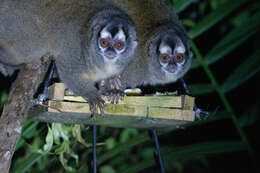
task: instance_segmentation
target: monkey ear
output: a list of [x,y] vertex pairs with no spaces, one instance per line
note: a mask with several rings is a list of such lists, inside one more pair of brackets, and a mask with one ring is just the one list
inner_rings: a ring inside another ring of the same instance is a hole
[[92,32],[96,32],[100,30],[101,29],[101,25],[97,24],[95,24],[92,29]]

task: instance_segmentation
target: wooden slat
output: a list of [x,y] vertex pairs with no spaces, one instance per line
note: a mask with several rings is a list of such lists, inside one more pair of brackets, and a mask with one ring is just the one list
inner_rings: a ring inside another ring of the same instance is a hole
[[[154,118],[173,119],[180,120],[193,121],[194,119],[194,112],[190,110],[175,109],[158,107],[154,107],[139,105],[129,105],[125,104],[115,105],[109,104],[107,110],[105,110],[105,114],[115,115],[126,116],[134,116],[141,117]],[[54,101],[49,101],[49,107],[48,111],[51,112],[58,112],[58,110],[62,112],[81,113],[91,113],[89,108],[89,104],[85,103],[68,102]]]
[[193,109],[194,103],[194,98],[189,96],[166,96],[162,95],[156,96],[125,96],[124,101],[120,101],[119,104],[114,105],[107,102],[108,108],[105,112],[105,116],[104,117],[97,115],[95,120],[91,119],[91,114],[88,103],[80,96],[66,95],[64,97],[64,84],[60,83],[58,84],[54,84],[49,90],[48,96],[53,99],[48,101],[48,108],[41,106],[34,108],[30,111],[30,116],[35,120],[49,122],[57,122],[69,124],[76,124],[74,123],[93,125],[101,125],[113,127],[119,127],[126,128],[124,127],[143,128],[156,128],[179,127],[179,125],[195,120],[195,117]]
[[[182,97],[180,96],[125,96],[123,101],[119,101],[119,105],[123,104],[125,105],[129,105],[146,106],[156,106],[165,107],[178,108],[182,108]],[[80,96],[64,96],[64,100],[70,101],[83,102],[87,102]],[[190,102],[186,104],[192,104],[192,102]],[[109,103],[108,101],[107,103]]]
[[[29,118],[32,120],[44,122],[53,122],[69,124],[77,124],[98,125],[111,127],[128,128],[140,128],[144,129],[165,128],[178,128],[182,125],[186,123],[194,120],[194,114],[190,111],[183,111],[179,110],[183,114],[178,116],[174,116],[175,119],[155,118],[151,118],[153,115],[146,112],[142,115],[149,115],[147,116],[134,116],[130,115],[110,114],[105,114],[105,116],[101,116],[97,115],[94,121],[90,113],[70,112],[53,112],[47,111],[46,107],[38,106],[31,109],[29,113]],[[149,112],[156,112],[153,110],[149,110]],[[82,104],[81,106],[77,105],[82,108]],[[159,113],[155,115],[160,115]]]

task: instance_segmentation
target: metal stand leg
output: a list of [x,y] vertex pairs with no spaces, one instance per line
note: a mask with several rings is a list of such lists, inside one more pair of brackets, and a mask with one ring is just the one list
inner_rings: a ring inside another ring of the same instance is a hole
[[96,173],[97,173],[97,158],[96,149],[96,145],[97,131],[97,126],[95,125],[93,125],[93,172]]
[[162,158],[160,151],[159,143],[157,134],[155,129],[153,129],[152,132],[155,144],[155,149],[156,147],[155,154],[156,158],[157,156],[157,160],[155,161],[159,162],[160,167],[161,171],[161,173],[165,173],[165,168]]
[[44,82],[44,86],[43,93],[39,95],[39,99],[38,97],[37,102],[39,104],[44,104],[42,103],[46,100],[48,88],[50,84],[51,80],[53,77],[55,66],[54,62],[52,60],[50,67],[51,65],[49,73],[45,81]]

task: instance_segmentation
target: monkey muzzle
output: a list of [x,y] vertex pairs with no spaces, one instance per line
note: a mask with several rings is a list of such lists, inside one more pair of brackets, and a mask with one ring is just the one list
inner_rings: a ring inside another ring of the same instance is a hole
[[116,52],[112,51],[113,50],[109,50],[104,53],[104,54],[106,58],[111,60],[117,57],[117,56]]

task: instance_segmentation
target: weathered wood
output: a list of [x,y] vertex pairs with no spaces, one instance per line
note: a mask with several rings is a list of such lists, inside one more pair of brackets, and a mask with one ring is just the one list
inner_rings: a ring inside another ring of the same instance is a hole
[[[29,116],[31,120],[45,122],[55,122],[69,124],[80,124],[95,125],[99,125],[111,127],[128,128],[141,128],[145,129],[160,128],[179,128],[181,125],[194,120],[194,113],[190,111],[185,111],[177,110],[183,113],[178,116],[175,116],[175,119],[155,118],[151,118],[149,112],[154,110],[149,109],[142,115],[148,115],[148,117],[144,116],[134,116],[130,115],[110,114],[105,114],[105,116],[96,116],[96,120],[92,120],[90,113],[81,112],[48,112],[46,107],[38,106],[30,110]],[[75,103],[78,104],[88,105],[85,103]],[[159,115],[161,114],[156,114]]]
[[[108,109],[104,111],[107,116],[108,114],[112,115],[125,116],[133,116],[150,118],[154,118],[173,119],[179,120],[194,121],[194,116],[193,118],[194,112],[191,110],[184,110],[180,109],[166,108],[155,106],[136,105],[128,104],[120,104],[118,105],[108,104]],[[69,102],[55,101],[49,101],[49,107],[47,111],[52,112],[60,112],[81,113],[85,113],[90,114],[89,105],[86,103]]]
[[57,122],[69,124],[80,123],[92,125],[103,125],[113,127],[119,127],[126,128],[124,127],[143,128],[160,128],[175,127],[190,121],[194,121],[195,117],[193,110],[194,102],[194,98],[187,96],[166,96],[162,95],[158,96],[125,96],[123,101],[120,101],[119,104],[111,104],[107,101],[108,109],[104,111],[105,117],[97,116],[95,121],[90,117],[91,113],[89,108],[89,104],[80,96],[74,96],[64,90],[65,86],[61,83],[57,83],[52,86],[48,92],[48,96],[53,99],[48,101],[48,108],[46,108],[39,106],[31,110],[30,115],[32,119],[40,121],[51,122]]
[[[183,103],[182,103],[184,98],[180,96],[125,96],[123,101],[119,101],[119,105],[128,105],[145,106],[149,106],[166,107],[177,108],[181,108],[183,107]],[[64,100],[71,101],[82,102],[86,102],[85,99],[80,96],[64,96]],[[187,106],[193,106],[191,101],[190,101],[185,104],[187,104],[186,107],[187,109]],[[108,101],[107,103],[109,103]],[[191,108],[190,110],[192,110]]]
[[47,98],[51,99],[52,100],[62,100],[60,101],[64,100],[65,86],[63,83],[54,83],[53,85],[48,88]]
[[33,96],[37,90],[38,86],[41,82],[44,76],[47,71],[50,61],[48,56],[42,58],[42,61],[36,62],[33,64],[28,64],[22,67],[15,82],[13,84],[7,102],[5,103],[3,111],[0,120],[0,173],[8,173],[10,167],[13,154],[14,154],[15,146],[22,132],[22,127],[24,119],[28,112],[29,108],[31,105],[33,100]]

